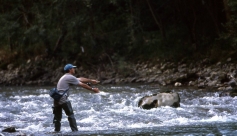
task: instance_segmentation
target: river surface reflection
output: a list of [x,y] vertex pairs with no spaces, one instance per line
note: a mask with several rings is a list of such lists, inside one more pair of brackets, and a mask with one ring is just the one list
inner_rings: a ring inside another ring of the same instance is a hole
[[[49,136],[54,135],[142,135],[146,136],[153,135],[159,135],[194,136],[205,135],[209,136],[222,135],[231,136],[237,135],[237,111],[236,107],[237,103],[237,97],[219,97],[219,92],[209,90],[203,91],[193,89],[177,88],[162,88],[152,85],[131,84],[127,85],[110,85],[96,86],[102,90],[101,93],[96,94],[79,87],[71,87],[69,100],[71,100],[77,122],[78,130],[80,131],[73,133],[70,128],[65,113],[63,113],[62,124],[62,131],[58,134],[52,133],[54,129],[52,121],[53,119],[52,108],[52,98],[49,97],[48,92],[53,86],[41,86],[31,87],[27,86],[13,87],[0,87],[0,130],[4,129],[4,127],[13,126],[19,131],[15,133],[10,133],[0,132],[0,135],[13,135],[13,136],[21,134],[34,135],[45,135]],[[137,107],[138,100],[145,95],[149,95],[168,90],[174,91],[179,93],[181,98],[181,107],[179,108],[163,107],[150,110],[144,110]]]

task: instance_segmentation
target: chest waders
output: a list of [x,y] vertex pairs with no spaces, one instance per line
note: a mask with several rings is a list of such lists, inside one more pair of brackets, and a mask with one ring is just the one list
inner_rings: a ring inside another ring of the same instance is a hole
[[72,131],[78,131],[76,120],[74,116],[73,110],[71,104],[71,102],[70,101],[66,101],[68,102],[61,104],[63,105],[59,105],[57,101],[54,101],[54,105],[53,110],[54,117],[53,122],[55,126],[55,131],[60,131],[61,127],[62,111],[63,109],[64,111],[68,117],[69,124],[71,128]]

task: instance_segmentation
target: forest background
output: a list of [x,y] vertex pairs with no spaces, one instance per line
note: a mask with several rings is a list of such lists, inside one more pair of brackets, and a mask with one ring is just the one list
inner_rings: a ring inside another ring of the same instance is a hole
[[46,60],[55,60],[67,62],[74,62],[76,59],[76,65],[83,65],[87,66],[108,64],[114,66],[120,66],[130,62],[134,63],[146,61],[155,62],[159,59],[177,61],[184,60],[193,61],[208,57],[212,63],[232,57],[232,61],[237,61],[237,0],[0,0],[0,69],[6,70],[9,65],[13,63],[15,68],[16,67],[40,56]]

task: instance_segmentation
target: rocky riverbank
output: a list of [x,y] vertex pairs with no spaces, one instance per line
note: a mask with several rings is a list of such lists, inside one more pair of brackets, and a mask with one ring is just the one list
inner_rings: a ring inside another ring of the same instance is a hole
[[[89,66],[80,66],[79,62],[70,62],[78,66],[76,76],[92,78],[100,80],[102,84],[113,84],[136,83],[153,83],[157,85],[164,86],[188,86],[200,88],[209,88],[207,87],[215,88],[219,90],[229,90],[235,87],[237,84],[235,79],[237,75],[237,64],[230,59],[232,58],[228,58],[227,60],[223,62],[211,63],[209,59],[204,59],[197,62],[188,62],[182,61],[178,62],[164,61],[158,61],[154,63],[146,62],[140,62],[136,64],[126,63],[121,64],[116,66],[107,64],[108,65],[102,65],[87,67]],[[60,61],[50,60],[46,60],[37,56],[34,60],[29,60],[19,66],[15,66],[13,63],[6,66],[6,69],[2,69],[0,72],[2,77],[0,79],[0,85],[12,85],[16,86],[23,85],[55,85],[63,73],[63,68],[66,63],[69,63],[65,60]]]

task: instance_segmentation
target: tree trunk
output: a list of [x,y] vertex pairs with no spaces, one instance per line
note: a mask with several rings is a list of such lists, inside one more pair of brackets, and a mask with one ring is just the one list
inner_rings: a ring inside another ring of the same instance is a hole
[[64,40],[64,39],[67,34],[67,30],[66,29],[62,29],[62,33],[58,39],[55,46],[53,50],[53,54],[54,53],[59,50],[59,49],[61,45]]
[[149,7],[151,13],[157,25],[161,32],[163,40],[164,39],[165,41],[166,37],[166,34],[163,27],[162,22],[158,20],[154,13],[150,4],[149,0],[147,0],[147,3]]
[[225,10],[226,20],[228,23],[230,21],[231,15],[230,9],[228,5],[229,0],[223,0],[223,5]]

